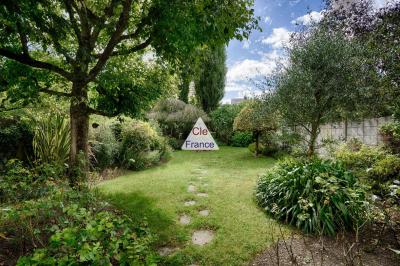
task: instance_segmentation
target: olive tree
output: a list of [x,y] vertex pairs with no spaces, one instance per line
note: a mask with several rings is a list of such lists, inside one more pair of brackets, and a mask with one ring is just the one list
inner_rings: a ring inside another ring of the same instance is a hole
[[340,32],[329,31],[323,26],[319,26],[301,34],[292,40],[292,47],[289,52],[289,62],[278,77],[276,84],[277,105],[283,117],[289,125],[301,127],[306,133],[308,146],[308,155],[312,156],[315,151],[316,142],[321,124],[338,119],[351,112],[355,112],[354,108],[362,101],[363,97],[370,88],[365,81],[369,76],[369,69],[364,56],[364,49],[357,41],[347,38]]
[[[202,44],[220,45],[234,38],[247,38],[251,30],[258,27],[252,7],[253,0],[228,1],[216,0],[183,1],[179,0],[145,0],[141,1],[125,0],[27,0],[21,1],[5,0],[0,3],[0,60],[12,61],[15,65],[14,80],[6,81],[22,88],[28,86],[42,93],[57,95],[68,99],[70,103],[71,146],[70,151],[70,174],[72,182],[79,172],[79,154],[84,153],[83,161],[87,161],[89,116],[93,114],[110,114],[107,110],[101,109],[93,99],[100,95],[115,97],[110,103],[120,104],[119,99],[123,99],[126,94],[130,96],[129,106],[134,108],[143,100],[129,92],[129,81],[121,86],[105,88],[106,79],[98,87],[99,77],[112,58],[115,64],[121,63],[130,55],[143,52],[147,48],[151,46],[160,57],[175,62],[189,54],[197,47]],[[129,74],[113,68],[105,75],[113,76],[114,85],[119,78]],[[28,76],[21,79],[20,75]]]

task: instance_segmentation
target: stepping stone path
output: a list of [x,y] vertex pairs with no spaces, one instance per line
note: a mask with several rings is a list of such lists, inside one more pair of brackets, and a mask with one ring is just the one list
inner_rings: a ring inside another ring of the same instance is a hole
[[204,210],[199,211],[199,215],[202,216],[208,216],[209,214],[209,210],[206,209]]
[[160,256],[167,256],[178,250],[180,248],[170,247],[162,247],[158,249],[158,252]]
[[193,185],[189,185],[188,188],[188,192],[192,192],[192,193],[196,191],[196,187]]
[[187,200],[184,204],[184,206],[194,206],[196,203],[196,201],[192,200],[188,201]]
[[200,197],[208,197],[208,194],[206,193],[197,193],[196,195]]
[[196,245],[202,245],[200,246],[207,244],[211,242],[214,236],[214,232],[210,230],[197,230],[199,231],[195,231],[192,236],[192,243]]
[[180,224],[185,225],[189,224],[191,220],[190,216],[186,215],[182,215],[179,220]]

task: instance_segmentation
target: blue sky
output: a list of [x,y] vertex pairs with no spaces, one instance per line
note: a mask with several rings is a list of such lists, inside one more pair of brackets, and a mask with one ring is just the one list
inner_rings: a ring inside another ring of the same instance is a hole
[[[247,94],[254,93],[254,88],[253,83],[249,80],[255,80],[261,76],[271,74],[276,66],[276,62],[280,60],[284,60],[284,52],[283,48],[287,42],[292,32],[299,28],[299,25],[310,23],[310,20],[317,20],[321,18],[321,11],[324,7],[323,0],[256,0],[254,8],[255,10],[255,15],[260,17],[260,24],[262,32],[256,31],[252,32],[248,41],[242,41],[232,40],[229,44],[227,50],[227,65],[228,69],[226,82],[224,102],[230,102],[231,98],[240,98]],[[386,0],[375,0],[376,7],[381,7]]]

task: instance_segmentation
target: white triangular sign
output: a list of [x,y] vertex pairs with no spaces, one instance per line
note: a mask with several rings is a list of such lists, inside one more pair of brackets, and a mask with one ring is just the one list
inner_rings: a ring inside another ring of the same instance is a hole
[[217,144],[214,140],[211,134],[201,117],[200,117],[195,124],[192,129],[189,135],[185,141],[182,146],[182,150],[219,150],[219,148]]

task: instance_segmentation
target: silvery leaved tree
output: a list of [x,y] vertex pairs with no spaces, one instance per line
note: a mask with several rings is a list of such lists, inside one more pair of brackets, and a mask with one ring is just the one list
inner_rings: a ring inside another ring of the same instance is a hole
[[[6,86],[22,90],[19,95],[24,96],[24,88],[36,97],[41,97],[39,92],[67,98],[70,102],[71,147],[70,152],[70,179],[74,183],[79,172],[79,154],[83,153],[86,161],[88,149],[88,130],[90,114],[99,114],[114,115],[122,109],[139,108],[144,102],[156,96],[146,92],[147,87],[142,88],[140,83],[135,84],[139,90],[130,92],[132,81],[126,78],[126,73],[121,66],[133,54],[139,53],[151,46],[159,56],[171,62],[175,62],[185,58],[197,47],[202,44],[217,45],[223,44],[234,38],[247,38],[251,30],[259,27],[252,8],[253,0],[226,1],[222,0],[144,0],[140,1],[126,0],[27,0],[21,1],[5,0],[0,3],[0,59],[3,67],[7,67],[7,80],[2,76],[2,88]],[[115,64],[108,68],[108,64]],[[98,97],[102,99],[99,104]]]

